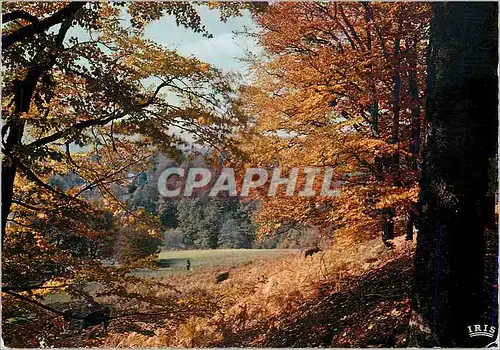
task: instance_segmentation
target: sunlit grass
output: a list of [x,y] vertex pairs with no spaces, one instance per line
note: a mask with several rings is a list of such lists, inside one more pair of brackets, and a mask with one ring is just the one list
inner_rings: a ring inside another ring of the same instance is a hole
[[261,260],[275,259],[281,257],[295,254],[299,254],[300,250],[296,249],[219,249],[215,250],[195,250],[163,251],[158,255],[159,270],[151,270],[141,269],[138,274],[151,276],[158,275],[165,273],[173,273],[177,274],[186,272],[186,262],[189,258],[191,266],[191,272],[209,269],[228,268],[239,266]]

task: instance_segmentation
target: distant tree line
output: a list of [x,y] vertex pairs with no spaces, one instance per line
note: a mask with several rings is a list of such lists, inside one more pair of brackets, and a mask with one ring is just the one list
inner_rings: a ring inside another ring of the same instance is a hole
[[[113,258],[119,262],[131,261],[154,254],[160,249],[215,249],[219,248],[234,249],[244,248],[249,249],[299,248],[318,244],[318,230],[297,227],[292,223],[283,223],[272,235],[257,237],[258,225],[251,216],[258,210],[259,203],[255,201],[242,201],[238,198],[229,196],[209,197],[207,193],[200,192],[195,198],[165,198],[160,196],[157,188],[159,175],[168,166],[195,166],[206,165],[202,158],[180,161],[174,161],[159,154],[152,162],[151,168],[135,174],[128,174],[129,180],[123,185],[117,185],[113,187],[114,194],[123,201],[134,211],[142,209],[158,219],[163,227],[163,240],[153,237],[143,230],[119,226],[120,218],[109,214],[107,221],[110,229],[114,227],[115,232],[109,235],[99,249],[93,246],[92,255]],[[63,176],[53,177],[50,181],[51,185],[64,190],[84,184],[83,180],[74,173],[69,173]],[[98,191],[88,190],[85,195],[88,200],[101,201]],[[113,226],[112,221],[118,224]],[[98,249],[100,254],[95,253]]]

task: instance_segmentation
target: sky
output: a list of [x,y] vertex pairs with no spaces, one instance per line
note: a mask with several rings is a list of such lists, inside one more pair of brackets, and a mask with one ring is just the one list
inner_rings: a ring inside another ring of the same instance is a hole
[[[220,12],[216,10],[211,10],[204,6],[199,6],[198,11],[202,19],[202,23],[214,38],[206,38],[200,33],[176,25],[174,16],[167,16],[148,25],[145,31],[145,37],[163,45],[170,49],[177,49],[178,53],[184,56],[194,56],[200,60],[209,63],[226,72],[236,72],[245,76],[247,71],[247,65],[239,59],[245,56],[245,52],[249,51],[254,54],[259,51],[259,47],[255,40],[247,36],[235,33],[244,31],[245,27],[255,28],[255,24],[246,10],[241,17],[231,17],[225,22],[220,21]],[[193,140],[191,136],[172,126],[171,131],[191,144]]]
[[[204,6],[199,6],[198,11],[202,19],[202,23],[214,38],[206,38],[200,33],[176,25],[174,16],[165,16],[149,24],[145,30],[145,37],[163,45],[170,49],[177,49],[178,53],[185,56],[195,56],[200,60],[211,64],[225,72],[236,72],[245,76],[247,69],[247,64],[239,59],[244,57],[247,50],[254,54],[259,52],[259,47],[255,40],[247,36],[234,33],[244,31],[245,27],[254,28],[256,25],[247,11],[243,12],[243,17],[231,17],[225,22],[220,21],[220,13],[217,9],[212,10]],[[81,40],[88,40],[88,35],[83,29],[75,28],[71,32]],[[191,143],[191,137],[173,127],[172,131]],[[71,144],[72,151],[80,150],[79,146]]]
[[[165,16],[147,25],[145,32],[145,37],[163,45],[170,49],[177,49],[179,54],[187,56],[194,56],[201,60],[216,66],[226,72],[232,71],[242,73],[246,73],[246,64],[238,59],[245,56],[247,50],[254,54],[259,52],[259,46],[254,39],[244,35],[236,35],[235,32],[241,32],[247,27],[255,29],[256,25],[247,10],[241,17],[231,17],[225,22],[220,21],[220,11],[216,9],[211,10],[201,4],[197,9],[202,19],[202,23],[214,38],[206,38],[201,34],[177,25],[174,16]],[[89,40],[88,32],[79,27],[73,27],[70,32],[82,41]],[[128,14],[124,14],[124,18],[128,18]]]
[[195,56],[201,60],[214,65],[219,68],[227,72],[231,71],[242,73],[246,73],[246,64],[238,59],[244,56],[246,49],[253,53],[258,52],[258,45],[253,39],[243,35],[235,35],[234,32],[243,31],[246,26],[252,28],[256,25],[246,11],[242,17],[230,17],[226,23],[220,22],[220,14],[218,10],[211,10],[204,6],[200,6],[199,11],[202,21],[209,33],[213,34],[213,38],[205,38],[199,33],[195,33],[191,30],[183,27],[178,27],[173,16],[164,17],[148,25],[145,31],[145,36],[150,39],[165,45],[170,49],[177,48],[179,54],[187,56]]

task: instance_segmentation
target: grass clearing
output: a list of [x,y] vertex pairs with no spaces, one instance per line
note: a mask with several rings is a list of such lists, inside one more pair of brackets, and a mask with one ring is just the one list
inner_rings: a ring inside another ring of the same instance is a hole
[[137,271],[138,275],[145,276],[155,276],[167,273],[172,274],[178,274],[186,272],[186,260],[190,260],[192,272],[209,269],[225,269],[252,263],[261,260],[274,260],[281,257],[300,253],[300,249],[215,249],[213,250],[194,250],[162,251],[157,260],[160,267],[158,270],[141,269]]
[[[168,323],[156,329],[154,335],[145,335],[133,332],[124,337],[122,333],[110,331],[102,345],[109,347],[228,347],[366,347],[386,345],[406,348],[410,312],[412,264],[415,247],[401,236],[394,240],[395,248],[388,251],[379,238],[345,249],[331,248],[307,258],[297,254],[279,255],[279,251],[264,253],[258,257],[247,251],[230,250],[226,253],[214,251],[178,252],[168,255],[169,259],[205,257],[200,268],[187,272],[184,265],[180,265],[178,270],[172,265],[170,274],[157,275],[158,281],[175,286],[192,307],[205,308],[213,307],[211,312],[184,320],[173,325]],[[230,276],[219,284],[215,278],[223,271],[228,271]],[[160,297],[171,292],[160,287],[155,293]],[[136,286],[133,292],[141,293],[141,286]],[[238,266],[231,265],[235,258],[239,262]],[[292,249],[282,253],[294,253]]]

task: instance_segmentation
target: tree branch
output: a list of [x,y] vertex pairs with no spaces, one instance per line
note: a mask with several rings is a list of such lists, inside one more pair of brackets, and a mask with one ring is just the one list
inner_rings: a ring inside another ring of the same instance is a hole
[[56,141],[64,136],[68,135],[72,132],[79,131],[92,126],[103,126],[115,120],[120,119],[124,117],[134,110],[139,108],[141,109],[147,107],[152,104],[160,91],[163,87],[169,86],[169,82],[166,81],[158,85],[155,91],[151,97],[145,102],[132,107],[129,111],[124,111],[118,114],[114,113],[112,114],[108,114],[99,118],[92,119],[79,122],[66,129],[54,133],[54,134],[44,137],[32,142],[26,146],[27,148],[34,147],[39,147],[49,143]]
[[22,173],[23,173],[31,180],[40,186],[55,194],[67,199],[73,200],[76,199],[56,189],[43,181],[30,169],[26,166],[20,162],[18,162],[18,166]]
[[66,129],[56,132],[53,134],[39,139],[25,146],[28,148],[33,147],[39,147],[52,142],[56,141],[64,136],[68,135],[72,132],[79,131],[91,126],[103,126],[113,120],[123,118],[127,113],[121,113],[119,114],[113,114],[98,118],[84,121],[77,123],[70,127]]
[[65,313],[55,309],[51,307],[41,303],[36,300],[30,298],[14,292],[10,290],[4,290],[2,286],[2,292],[12,296],[16,298],[37,306],[43,309],[61,316],[66,316],[66,314]]
[[342,6],[339,3],[339,11],[345,23],[349,29],[352,35],[363,51],[364,46],[357,33],[353,26],[350,22],[345,13]]
[[42,285],[48,281],[43,281],[35,285],[23,286],[2,286],[1,289],[2,292],[13,291],[11,292],[20,291],[27,291],[37,289],[51,289],[62,288],[68,286],[75,285],[73,284],[66,284],[55,286],[44,286]]
[[148,158],[150,156],[148,155],[137,159],[132,162],[128,164],[123,166],[117,170],[104,175],[104,176],[90,183],[79,191],[74,197],[78,197],[80,194],[93,187],[103,183],[108,179],[122,172],[131,166],[136,164]]
[[[53,26],[61,23],[65,20],[73,17],[75,13],[85,6],[86,2],[71,2],[68,6],[55,12],[52,16],[37,22],[32,22],[32,24],[21,28],[14,32],[2,36],[2,45],[3,55],[5,55],[7,49],[16,42],[32,37],[37,34],[42,33]],[[5,22],[5,15],[4,20]]]
[[14,199],[11,201],[16,204],[32,210],[37,211],[43,210],[42,208],[36,207],[25,203]]
[[39,19],[35,16],[34,16],[27,12],[22,10],[17,10],[12,12],[5,14],[2,16],[2,20],[3,24],[7,23],[14,20],[21,19],[31,22],[33,25],[38,24],[40,23]]

